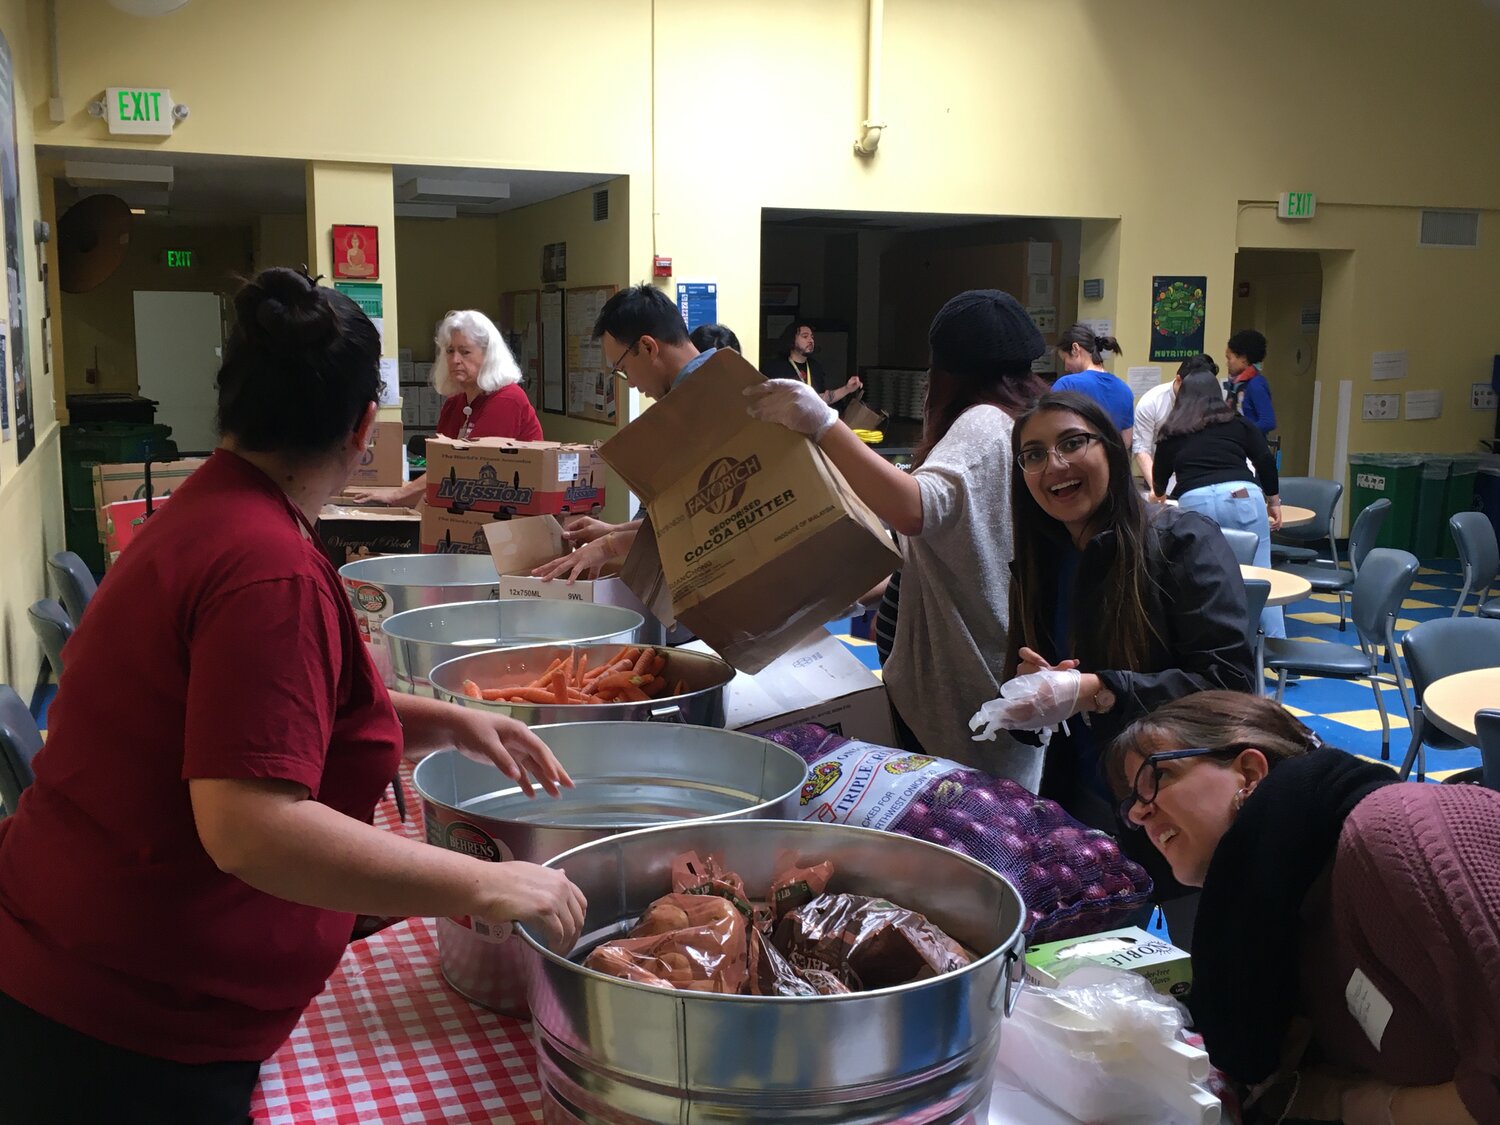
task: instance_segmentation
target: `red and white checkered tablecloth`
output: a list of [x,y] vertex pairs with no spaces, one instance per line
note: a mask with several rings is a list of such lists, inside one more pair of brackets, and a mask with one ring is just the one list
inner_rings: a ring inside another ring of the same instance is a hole
[[[252,1109],[256,1125],[304,1125],[309,1122],[330,1123],[528,1122],[541,1120],[540,1095],[529,1025],[475,1006],[448,987],[440,974],[433,922],[413,918],[350,945],[336,971],[282,1048],[263,1066]],[[377,810],[376,824],[422,839],[421,806],[404,770],[409,818],[402,826],[389,795]]]

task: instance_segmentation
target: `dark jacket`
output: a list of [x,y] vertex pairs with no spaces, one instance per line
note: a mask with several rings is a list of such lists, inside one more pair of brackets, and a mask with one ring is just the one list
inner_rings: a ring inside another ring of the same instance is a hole
[[806,369],[810,375],[810,385],[821,394],[829,391],[828,379],[824,368],[815,356],[808,356],[804,364],[794,367],[788,356],[781,356],[767,362],[761,371],[769,379],[782,379],[803,382],[800,372]]

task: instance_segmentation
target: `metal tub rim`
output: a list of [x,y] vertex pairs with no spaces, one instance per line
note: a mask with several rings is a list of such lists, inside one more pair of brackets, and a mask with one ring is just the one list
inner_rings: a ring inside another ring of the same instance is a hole
[[[638,612],[627,607],[610,605],[605,603],[559,602],[529,598],[506,598],[484,599],[475,598],[415,607],[396,613],[382,622],[382,631],[391,638],[411,643],[439,644],[448,643],[408,634],[400,635],[390,626],[404,616],[413,619],[420,615],[441,610],[455,610],[460,607],[473,606],[485,607],[514,605],[539,606],[564,605],[570,607],[584,607],[588,610],[604,610],[628,615],[637,619],[638,624],[625,629],[614,630],[599,636],[607,637],[643,627],[646,619]],[[567,640],[548,641],[529,639],[514,644],[500,642],[486,648],[473,648],[472,652],[494,651],[512,648],[532,647],[543,644],[575,643]],[[590,637],[579,639],[577,643],[615,643]]]

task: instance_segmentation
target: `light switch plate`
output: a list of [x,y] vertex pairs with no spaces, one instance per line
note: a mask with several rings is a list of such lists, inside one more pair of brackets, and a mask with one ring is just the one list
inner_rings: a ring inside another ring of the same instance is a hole
[[1471,387],[1471,410],[1486,410],[1495,409],[1497,405],[1497,398],[1495,390],[1488,383],[1473,383]]
[[1362,419],[1368,421],[1394,421],[1400,419],[1400,394],[1365,394],[1363,398]]

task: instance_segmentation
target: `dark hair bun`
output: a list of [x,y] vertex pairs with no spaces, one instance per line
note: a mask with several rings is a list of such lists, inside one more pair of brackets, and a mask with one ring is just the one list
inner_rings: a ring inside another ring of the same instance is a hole
[[264,271],[236,295],[235,304],[239,321],[255,344],[275,354],[292,355],[309,351],[320,351],[332,343],[338,334],[337,318],[327,299],[327,291],[320,289],[305,275],[287,268],[272,268]]

